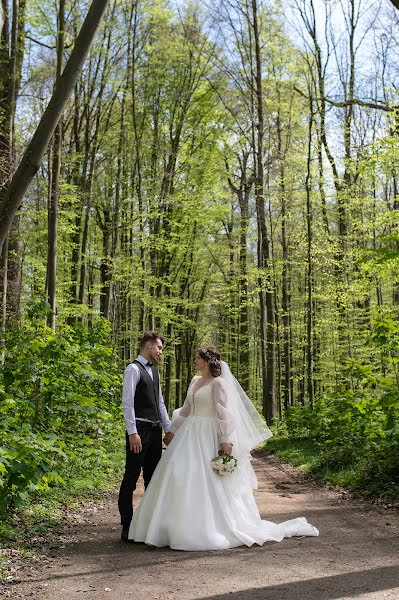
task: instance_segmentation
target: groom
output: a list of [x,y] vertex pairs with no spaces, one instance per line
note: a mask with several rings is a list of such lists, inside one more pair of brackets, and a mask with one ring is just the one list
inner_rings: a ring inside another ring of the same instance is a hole
[[167,446],[173,438],[173,434],[170,430],[171,425],[164,402],[160,385],[159,372],[156,366],[159,362],[162,355],[164,338],[156,332],[150,330],[143,335],[140,345],[140,352],[137,358],[126,368],[124,375],[122,398],[123,410],[126,426],[126,459],[125,470],[119,493],[118,505],[121,519],[122,530],[121,537],[122,541],[128,541],[129,526],[133,516],[132,497],[142,469],[143,471],[144,484],[146,488],[162,455],[162,426],[165,431],[164,441]]

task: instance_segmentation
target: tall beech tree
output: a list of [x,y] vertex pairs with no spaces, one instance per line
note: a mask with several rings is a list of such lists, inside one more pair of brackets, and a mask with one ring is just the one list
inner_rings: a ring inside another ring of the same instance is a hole
[[[3,196],[3,191],[7,185],[16,161],[15,132],[15,115],[20,86],[24,49],[25,0],[20,1],[16,0],[9,6],[7,1],[2,2],[2,9],[3,25],[0,38],[0,203]],[[4,329],[7,313],[16,314],[19,309],[21,280],[19,243],[18,218],[14,218],[11,223],[1,251],[0,268],[1,292],[2,297],[1,312],[2,329]]]
[[[48,246],[47,269],[47,280],[46,285],[49,304],[52,310],[48,316],[48,325],[55,330],[56,296],[57,260],[57,243],[58,213],[61,161],[63,128],[62,117],[55,128],[52,150],[52,161],[50,185],[48,215]],[[65,0],[60,0],[58,11],[58,15],[57,24],[58,28],[57,35],[57,62],[56,69],[55,86],[59,85],[60,78],[62,73],[64,59],[65,39]]]

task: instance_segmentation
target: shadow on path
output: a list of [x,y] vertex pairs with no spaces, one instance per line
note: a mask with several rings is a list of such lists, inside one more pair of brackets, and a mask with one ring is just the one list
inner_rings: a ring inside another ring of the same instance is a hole
[[212,596],[205,596],[197,600],[291,600],[295,599],[330,600],[341,598],[355,598],[362,594],[387,590],[398,588],[398,599],[399,597],[399,565],[366,570],[307,580],[296,581],[279,585],[268,586],[261,588],[253,588],[235,592],[231,591],[226,593]]

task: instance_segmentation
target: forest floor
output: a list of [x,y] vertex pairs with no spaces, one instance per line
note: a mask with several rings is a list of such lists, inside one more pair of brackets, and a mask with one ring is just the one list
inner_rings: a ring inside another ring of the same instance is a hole
[[[250,548],[242,547],[225,551],[199,552],[174,551],[167,548],[153,549],[142,544],[124,544],[119,539],[120,532],[115,494],[106,494],[101,502],[84,502],[68,512],[66,521],[39,540],[34,556],[13,573],[0,591],[0,598],[47,600],[118,600],[125,598],[140,600],[334,600],[353,598],[360,600],[399,599],[399,514],[396,508],[353,499],[344,492],[326,487],[307,479],[281,460],[271,455],[258,454],[253,461],[260,484],[255,496],[263,518],[277,522],[303,515],[321,531],[319,538],[294,538]],[[136,502],[143,492],[141,487]]]

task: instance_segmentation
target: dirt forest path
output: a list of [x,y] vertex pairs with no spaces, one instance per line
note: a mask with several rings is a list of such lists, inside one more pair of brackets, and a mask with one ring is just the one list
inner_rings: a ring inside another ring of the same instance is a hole
[[218,552],[184,552],[167,549],[153,549],[142,544],[124,544],[119,541],[119,526],[114,494],[106,497],[102,504],[85,504],[81,511],[71,516],[70,522],[55,531],[53,541],[38,561],[31,564],[20,574],[20,582],[9,585],[1,598],[45,600],[117,600],[128,598],[139,600],[303,600],[338,600],[352,598],[360,600],[399,599],[399,511],[345,498],[345,494],[322,487],[301,477],[293,469],[272,456],[257,456],[253,462],[260,482],[255,496],[262,516],[276,522],[303,515],[320,529],[320,538],[289,538],[279,543],[266,543],[263,547],[241,548]]

